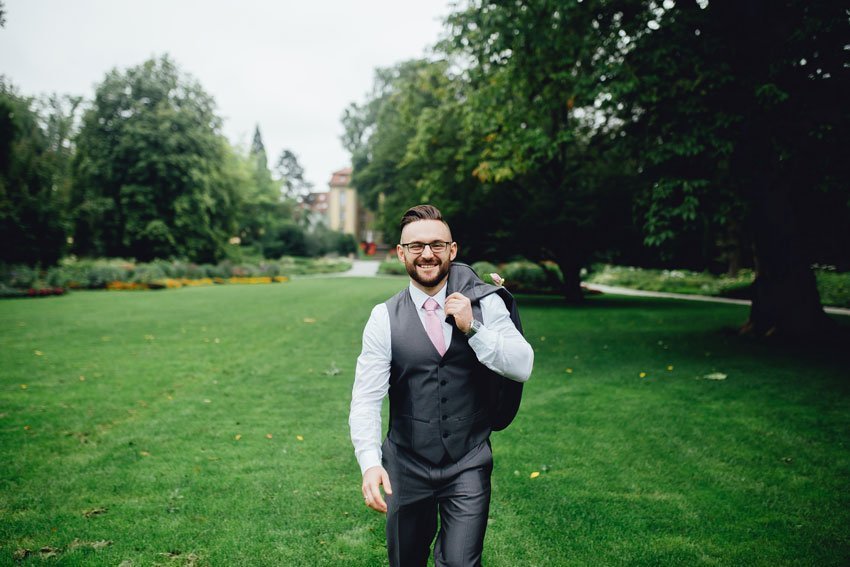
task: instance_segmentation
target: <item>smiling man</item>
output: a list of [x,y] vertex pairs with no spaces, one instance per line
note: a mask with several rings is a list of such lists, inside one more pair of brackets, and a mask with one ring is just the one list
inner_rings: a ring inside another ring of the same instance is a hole
[[[421,204],[408,210],[401,219],[397,254],[410,276],[409,286],[373,309],[363,334],[362,352],[358,358],[349,420],[352,440],[363,477],[362,489],[365,505],[387,515],[386,533],[389,562],[392,566],[425,566],[440,519],[434,552],[435,566],[480,566],[490,500],[490,479],[493,463],[489,437],[493,425],[489,394],[495,380],[527,381],[533,365],[533,351],[515,325],[503,298],[490,286],[483,285],[464,264],[452,265],[459,249],[437,207]],[[381,444],[381,402],[389,394],[390,422],[386,439]]]

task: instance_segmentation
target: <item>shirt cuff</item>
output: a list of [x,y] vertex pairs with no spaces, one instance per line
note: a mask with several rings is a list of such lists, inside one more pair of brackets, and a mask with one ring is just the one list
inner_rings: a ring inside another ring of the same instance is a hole
[[365,474],[366,470],[375,466],[382,466],[381,454],[380,450],[367,450],[360,454],[358,460],[361,470],[361,474]]
[[477,333],[468,339],[470,346],[478,353],[475,347],[486,347],[495,343],[497,334],[482,324]]

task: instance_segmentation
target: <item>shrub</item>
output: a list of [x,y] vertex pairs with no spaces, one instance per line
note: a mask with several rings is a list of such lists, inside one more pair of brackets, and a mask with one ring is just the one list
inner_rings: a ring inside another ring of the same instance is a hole
[[38,269],[23,265],[18,264],[12,265],[3,264],[0,268],[0,280],[6,285],[11,288],[30,288],[37,284],[39,277],[39,273]]
[[217,278],[228,278],[232,276],[232,264],[226,260],[216,265],[208,265],[207,271],[208,277]]
[[403,263],[396,258],[383,261],[379,264],[378,272],[379,274],[392,275],[407,275],[406,269]]
[[128,280],[128,270],[116,266],[106,265],[92,265],[85,273],[86,278],[82,283],[83,287],[95,289],[104,288],[109,282],[116,281],[124,281]]
[[547,287],[553,290],[557,290],[561,289],[564,279],[560,267],[555,262],[549,261],[545,261],[541,263],[547,282]]
[[505,286],[512,291],[529,293],[551,291],[547,285],[547,278],[546,273],[541,265],[525,260],[520,260],[503,264],[499,273],[505,280]]
[[304,229],[293,221],[287,221],[281,223],[277,226],[268,230],[262,241],[262,249],[264,258],[279,258],[284,255],[306,256],[308,252],[307,245],[307,240]]
[[485,283],[492,284],[493,282],[490,274],[495,272],[498,273],[499,271],[496,265],[486,261],[480,261],[472,264],[471,267],[476,273]]
[[816,269],[815,272],[816,281],[822,304],[841,307],[850,307],[850,272],[838,272],[826,269]]
[[129,281],[133,283],[144,283],[149,284],[159,280],[167,279],[168,275],[162,268],[161,264],[157,263],[150,263],[146,264],[136,264],[131,271],[129,277]]

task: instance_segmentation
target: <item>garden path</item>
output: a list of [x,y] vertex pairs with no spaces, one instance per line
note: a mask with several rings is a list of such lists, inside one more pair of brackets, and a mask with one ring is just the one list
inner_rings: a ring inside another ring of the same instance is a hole
[[[585,287],[590,290],[595,290],[605,293],[624,295],[650,297],[678,299],[697,301],[702,301],[748,305],[752,304],[750,300],[725,298],[697,295],[663,292],[648,291],[597,284],[585,284]],[[826,306],[823,311],[831,314],[850,315],[850,309]]]

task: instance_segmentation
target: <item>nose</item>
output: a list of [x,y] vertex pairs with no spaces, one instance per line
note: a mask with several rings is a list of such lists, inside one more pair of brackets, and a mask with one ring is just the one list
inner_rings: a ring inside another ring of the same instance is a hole
[[433,257],[434,255],[433,251],[431,249],[430,244],[425,244],[425,247],[421,254],[422,257]]

